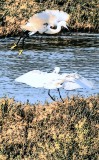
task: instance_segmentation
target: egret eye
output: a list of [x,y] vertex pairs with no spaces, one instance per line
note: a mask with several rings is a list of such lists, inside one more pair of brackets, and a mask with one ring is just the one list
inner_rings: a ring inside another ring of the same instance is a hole
[[57,29],[57,26],[50,26],[51,29]]
[[44,23],[43,26],[44,24],[47,28],[48,24],[49,23]]

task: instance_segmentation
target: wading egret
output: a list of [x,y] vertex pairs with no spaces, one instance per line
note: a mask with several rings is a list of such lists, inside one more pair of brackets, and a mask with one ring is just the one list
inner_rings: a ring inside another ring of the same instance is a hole
[[67,24],[70,18],[69,14],[63,11],[55,10],[47,10],[49,9],[46,10],[35,14],[31,17],[30,18],[26,24],[20,26],[23,31],[23,32],[18,41],[15,45],[10,48],[12,49],[19,45],[17,44],[20,42],[21,38],[23,38],[22,43],[22,47],[24,46],[24,42],[25,38],[38,32],[38,33],[43,34],[41,33],[50,34],[55,34],[61,31],[61,27],[64,27],[68,29]]
[[[24,30],[32,32],[31,34],[33,34],[37,32],[42,33],[40,34],[45,33],[49,30],[50,31],[50,27],[52,27],[56,26],[56,27],[60,24],[58,23],[62,21],[66,22],[65,25],[63,25],[64,26],[67,28],[67,23],[69,20],[69,14],[68,14],[65,12],[57,10],[47,10],[43,11],[39,13],[33,15],[28,21],[25,25],[21,25],[21,29]],[[56,34],[57,33],[58,33],[61,30],[57,30],[57,32],[56,32],[54,28],[52,33],[50,32],[48,33],[50,34],[54,34],[54,30]],[[62,23],[61,25],[62,27]]]
[[60,69],[59,67],[55,67],[54,71],[50,73],[45,72],[38,70],[34,70],[30,71],[15,79],[16,82],[21,82],[31,86],[32,87],[39,88],[43,88],[48,89],[48,94],[51,98],[51,99],[55,101],[55,100],[50,94],[50,90],[53,89],[57,89],[59,93],[59,95],[62,101],[64,102],[61,96],[59,88],[64,88],[66,90],[73,90],[77,89],[82,88],[90,89],[93,88],[93,83],[80,75],[76,73],[72,73],[68,74],[68,73],[59,74]]

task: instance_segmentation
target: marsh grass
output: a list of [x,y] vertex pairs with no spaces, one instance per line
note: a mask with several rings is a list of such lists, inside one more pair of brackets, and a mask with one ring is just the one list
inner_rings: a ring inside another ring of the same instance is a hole
[[70,99],[65,99],[64,105],[62,102],[54,102],[50,104],[46,103],[45,105],[38,104],[34,105],[30,105],[29,103],[24,104],[14,101],[14,99],[0,99],[0,127],[1,125],[0,132],[0,160],[8,160],[6,159],[12,160],[16,159],[20,160],[25,159],[32,160],[30,159],[37,160],[77,160],[84,160],[82,159],[90,160],[88,159],[97,160],[98,158],[98,130],[99,126],[98,122],[99,106],[99,96],[94,97],[90,97],[85,99],[81,97],[74,97]]
[[[21,31],[20,26],[21,24],[25,24],[25,23],[28,19],[30,17],[34,14],[43,10],[48,9],[57,9],[65,11],[70,14],[70,20],[69,27],[70,31],[74,31],[91,32],[99,32],[99,5],[97,0],[91,0],[93,1],[87,0],[75,0],[77,1],[69,0],[65,1],[61,0],[51,0],[53,1],[47,0],[43,0],[41,4],[40,1],[36,0],[13,0],[5,0],[0,2],[1,6],[0,18],[1,16],[0,25],[0,36],[14,36],[19,35]],[[3,20],[2,18],[3,16]]]

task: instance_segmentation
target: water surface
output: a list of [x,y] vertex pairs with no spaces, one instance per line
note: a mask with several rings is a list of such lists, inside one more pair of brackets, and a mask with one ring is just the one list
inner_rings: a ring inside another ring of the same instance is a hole
[[[15,82],[15,78],[29,71],[36,69],[49,72],[53,71],[53,70],[55,66],[59,66],[61,69],[60,73],[64,73],[64,72],[68,73],[77,72],[83,76],[93,81],[94,85],[94,89],[88,91],[81,89],[74,91],[67,92],[62,89],[60,90],[63,98],[67,96],[76,95],[85,96],[85,97],[99,93],[99,34],[89,34],[81,33],[83,34],[72,33],[71,35],[51,36],[35,36],[26,40],[25,47],[23,54],[19,56],[18,51],[21,46],[21,42],[19,48],[12,51],[10,49],[14,42],[16,42],[18,38],[10,38],[0,39],[0,93],[0,97],[8,96],[9,97],[15,98],[15,100],[23,102],[26,102],[28,98],[30,103],[36,103],[40,102],[43,103],[46,101],[51,102],[50,96],[49,98],[47,94],[48,91],[45,89],[38,89],[32,88],[29,86],[25,84]],[[56,90],[52,90],[51,92],[56,98],[57,99],[58,98],[58,94]]]

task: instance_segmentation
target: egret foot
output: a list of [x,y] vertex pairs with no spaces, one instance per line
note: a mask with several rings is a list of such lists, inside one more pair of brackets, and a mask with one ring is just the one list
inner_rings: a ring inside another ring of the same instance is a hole
[[9,49],[13,50],[16,46],[17,48],[17,44],[15,42],[14,45]]
[[18,55],[21,55],[23,52],[23,50],[19,50]]

